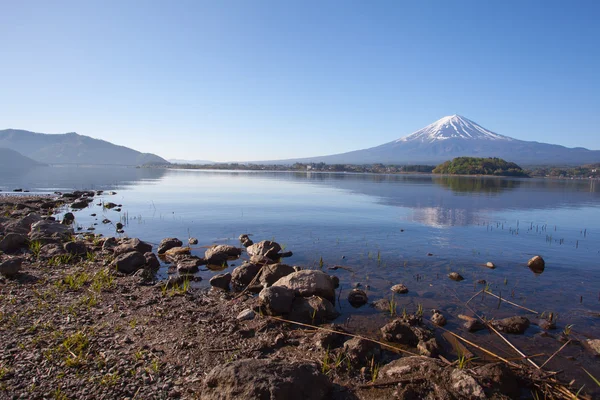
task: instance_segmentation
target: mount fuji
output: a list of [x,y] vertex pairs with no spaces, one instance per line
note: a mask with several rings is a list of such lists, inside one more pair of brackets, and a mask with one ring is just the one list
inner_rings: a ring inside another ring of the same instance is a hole
[[600,162],[600,151],[577,148],[569,148],[558,145],[520,140],[495,133],[460,115],[445,116],[433,123],[405,137],[371,148],[332,155],[280,161],[278,163],[311,162],[323,162],[329,164],[435,164],[460,156],[483,157],[497,157],[523,165],[577,165]]

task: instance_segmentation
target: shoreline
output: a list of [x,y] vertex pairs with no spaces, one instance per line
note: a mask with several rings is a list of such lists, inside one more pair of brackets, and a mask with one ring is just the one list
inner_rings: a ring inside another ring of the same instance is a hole
[[[28,241],[1,255],[1,262],[20,257],[22,265],[18,273],[0,281],[2,301],[0,329],[5,337],[0,363],[0,398],[92,398],[137,397],[225,398],[222,393],[245,393],[253,378],[230,381],[231,368],[249,368],[273,379],[280,373],[289,378],[300,375],[299,370],[308,370],[324,393],[312,393],[310,398],[365,399],[391,396],[394,391],[401,395],[432,393],[431,376],[439,375],[438,386],[449,394],[465,396],[464,388],[486,397],[515,394],[514,389],[499,385],[508,382],[523,384],[534,390],[544,388],[559,398],[568,389],[553,378],[531,379],[528,364],[508,360],[500,368],[501,382],[483,384],[480,377],[491,364],[472,360],[458,369],[460,360],[445,362],[453,356],[440,349],[441,357],[424,357],[415,340],[400,345],[398,335],[423,335],[418,344],[437,338],[442,330],[429,322],[429,315],[395,315],[391,322],[398,321],[388,337],[356,338],[341,325],[320,327],[305,312],[294,322],[291,317],[274,315],[258,297],[248,292],[196,289],[184,282],[156,281],[148,261],[133,273],[118,272],[115,268],[117,246],[140,246],[131,239],[116,239],[112,246],[105,245],[109,240],[86,232],[87,239],[74,239],[67,225],[47,219],[48,236],[36,236],[25,220],[33,212],[46,217],[60,206],[77,201],[80,197],[60,200],[18,195],[8,202],[11,196],[2,197],[3,233],[16,233],[15,225]],[[393,369],[409,368],[412,374],[400,376]],[[263,262],[252,278],[260,276],[269,262]],[[174,259],[177,265],[191,258]],[[469,352],[478,352],[473,346],[467,345]],[[245,289],[253,283],[246,277]],[[325,311],[322,323],[329,320]],[[433,352],[424,344],[425,351]]]

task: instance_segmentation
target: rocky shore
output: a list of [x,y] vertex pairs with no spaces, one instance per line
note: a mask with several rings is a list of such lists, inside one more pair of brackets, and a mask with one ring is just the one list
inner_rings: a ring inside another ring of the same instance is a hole
[[[165,238],[157,247],[136,238],[105,237],[73,228],[74,213],[93,202],[97,192],[85,191],[46,197],[0,196],[0,330],[2,337],[0,357],[0,398],[15,399],[160,399],[164,398],[205,399],[373,399],[377,398],[484,399],[531,398],[536,393],[542,398],[567,398],[579,388],[561,383],[552,372],[533,367],[525,360],[475,359],[469,350],[457,341],[458,357],[448,354],[439,342],[446,321],[442,310],[420,310],[415,313],[396,313],[392,302],[380,302],[374,306],[390,313],[390,322],[380,328],[378,337],[361,337],[344,326],[330,324],[339,315],[334,304],[339,301],[337,277],[323,271],[284,264],[287,253],[276,242],[265,240],[254,243],[248,235],[240,235],[240,246],[220,245],[207,248],[203,257],[193,256],[189,246],[198,243],[192,239]],[[208,290],[194,287],[194,274],[202,266],[217,270],[233,259],[244,261],[229,273],[214,273]],[[530,323],[526,318],[516,317],[493,322],[494,329],[511,334],[523,333]],[[358,287],[348,294],[350,304],[360,307],[368,302],[367,294]],[[156,276],[162,262],[170,264],[171,278],[161,280]],[[487,323],[473,318],[464,322],[474,329],[491,329]],[[409,290],[400,283],[391,289],[400,296]],[[59,222],[54,216],[60,207],[70,207]],[[119,208],[118,204],[107,202],[104,207]]]

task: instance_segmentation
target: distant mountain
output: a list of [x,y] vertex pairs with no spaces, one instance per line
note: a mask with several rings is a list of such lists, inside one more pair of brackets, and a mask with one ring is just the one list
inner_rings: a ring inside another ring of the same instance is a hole
[[77,164],[100,165],[135,165],[168,164],[166,160],[156,155],[148,153],[142,153],[126,147],[113,144],[109,142],[74,133],[58,134],[50,134],[36,133],[23,130],[8,129],[0,131],[0,147],[12,149],[38,162],[50,164]]
[[169,162],[173,164],[183,164],[198,165],[211,164],[215,164],[215,162],[207,160],[193,160],[173,159],[168,159]]
[[515,139],[495,133],[462,116],[452,115],[443,118],[405,137],[376,147],[339,154],[298,159],[275,161],[269,163],[320,162],[331,164],[371,164],[375,163],[392,164],[425,164],[438,163],[462,156],[477,157],[499,157],[523,165],[560,164],[571,165],[600,162],[600,151],[590,150],[583,148],[568,148],[563,146]]
[[34,167],[44,165],[30,158],[26,157],[14,150],[5,148],[0,148],[0,169],[4,171],[25,170]]

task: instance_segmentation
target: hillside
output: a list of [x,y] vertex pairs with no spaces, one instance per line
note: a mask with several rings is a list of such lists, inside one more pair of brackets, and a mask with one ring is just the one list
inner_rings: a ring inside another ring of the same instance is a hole
[[437,166],[432,172],[436,174],[469,175],[482,175],[505,176],[511,176],[524,177],[528,176],[524,170],[516,164],[512,162],[508,162],[499,158],[486,158],[464,157],[458,157],[451,161],[447,161]]
[[0,147],[0,168],[4,171],[22,170],[27,169],[34,167],[44,165],[30,158],[24,156],[16,151],[9,149]]
[[77,164],[100,165],[138,165],[169,164],[166,160],[156,155],[148,153],[142,153],[126,147],[113,144],[109,142],[74,133],[58,134],[50,134],[36,133],[23,130],[8,129],[0,131],[0,147],[12,149],[38,162],[50,164]]

